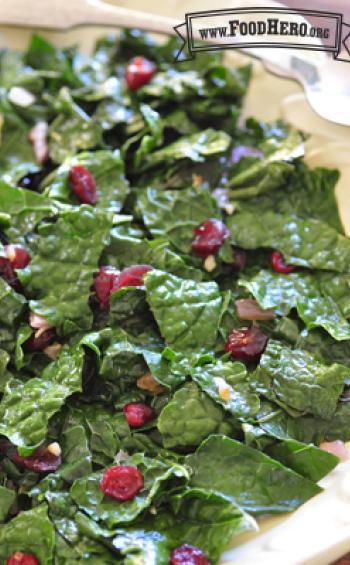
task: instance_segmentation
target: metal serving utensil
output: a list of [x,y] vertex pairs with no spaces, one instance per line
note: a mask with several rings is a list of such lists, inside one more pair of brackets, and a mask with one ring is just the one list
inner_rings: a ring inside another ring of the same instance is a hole
[[[134,27],[152,32],[175,35],[173,27],[179,24],[177,20],[162,16],[116,6],[99,0],[69,0],[69,2],[57,0],[0,0],[0,24],[5,25],[55,30],[64,30],[81,25],[95,25],[123,27],[129,28]],[[314,111],[327,120],[340,124],[350,126],[350,64],[332,60],[323,53],[297,51],[299,54],[293,54],[292,50],[250,48],[241,50],[245,53],[258,58],[270,68],[271,63],[275,71],[298,81],[303,86],[307,98]]]

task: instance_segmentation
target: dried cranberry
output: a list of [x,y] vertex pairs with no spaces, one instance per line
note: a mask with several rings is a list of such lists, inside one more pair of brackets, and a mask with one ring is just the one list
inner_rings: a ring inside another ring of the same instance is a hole
[[205,259],[208,256],[217,252],[223,244],[225,240],[229,237],[230,233],[227,227],[222,221],[215,219],[209,219],[194,229],[195,236],[192,242],[192,249],[196,254]]
[[80,165],[75,165],[70,169],[69,174],[69,181],[77,198],[83,203],[90,204],[94,204],[97,202],[97,198],[96,183],[94,178],[90,171],[84,167]]
[[231,265],[231,266],[234,270],[238,271],[242,270],[246,266],[247,258],[247,254],[245,250],[241,248],[237,247],[233,247],[233,261]]
[[101,266],[99,272],[95,276],[93,285],[92,286],[92,290],[94,290],[97,298],[100,303],[101,310],[105,310],[108,309],[110,296],[116,284],[119,275],[119,271],[113,267],[109,266]]
[[124,287],[131,286],[143,286],[143,277],[145,274],[153,269],[150,265],[142,264],[140,265],[135,265],[126,268],[121,271],[115,282],[113,286],[112,293]]
[[173,550],[170,560],[170,565],[210,565],[210,561],[206,557],[204,553],[198,548],[188,544],[185,544]]
[[135,428],[142,426],[149,421],[153,420],[155,416],[154,411],[148,405],[141,403],[129,403],[124,406],[123,411],[128,423],[130,427]]
[[243,361],[257,361],[264,350],[268,341],[268,337],[256,326],[251,327],[242,327],[231,332],[225,345],[225,351],[231,353],[232,356]]
[[278,251],[273,251],[271,255],[271,262],[273,270],[281,274],[288,274],[295,270],[297,268],[296,267],[290,264],[286,264],[284,260],[283,255]]
[[39,561],[31,554],[25,553],[19,551],[15,553],[6,561],[6,565],[39,565]]
[[54,328],[49,328],[42,332],[35,330],[29,338],[24,342],[23,347],[25,351],[30,352],[39,351],[44,350],[47,346],[51,344],[56,337],[56,333]]
[[138,56],[132,59],[131,59],[126,68],[126,76],[125,74],[126,83],[129,89],[130,90],[134,91],[138,89],[149,82],[152,78],[156,71],[156,65],[152,62],[141,56]]
[[6,282],[11,287],[18,292],[22,292],[23,288],[20,282],[10,261],[7,257],[0,257],[0,275]]
[[46,446],[41,446],[35,450],[33,454],[27,457],[20,456],[17,451],[9,455],[12,461],[19,466],[33,471],[37,473],[42,473],[53,472],[57,470],[60,466],[62,462],[61,457],[50,452]]
[[13,269],[22,269],[26,267],[30,262],[31,258],[27,250],[23,247],[19,245],[6,245],[4,248],[6,255],[10,262]]
[[136,467],[124,465],[126,466],[113,466],[105,471],[100,486],[101,490],[106,495],[118,501],[125,501],[133,499],[142,489],[144,485],[143,477],[140,471]]

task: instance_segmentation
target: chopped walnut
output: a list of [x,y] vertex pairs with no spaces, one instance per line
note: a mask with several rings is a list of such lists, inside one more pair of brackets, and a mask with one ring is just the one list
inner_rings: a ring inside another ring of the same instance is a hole
[[214,255],[210,255],[204,260],[203,265],[204,269],[208,272],[210,273],[211,272],[216,268],[216,260]]
[[137,381],[137,386],[142,390],[146,390],[156,395],[161,394],[166,389],[150,374],[152,373],[146,373],[146,374],[140,377]]
[[47,446],[47,450],[52,454],[57,457],[61,457],[60,456],[62,452],[61,448],[58,442],[53,442]]
[[60,352],[62,348],[62,344],[58,342],[54,342],[45,348],[43,351],[48,357],[54,360],[58,357]]
[[203,177],[194,173],[193,175],[192,173],[192,183],[194,187],[200,187],[203,182]]

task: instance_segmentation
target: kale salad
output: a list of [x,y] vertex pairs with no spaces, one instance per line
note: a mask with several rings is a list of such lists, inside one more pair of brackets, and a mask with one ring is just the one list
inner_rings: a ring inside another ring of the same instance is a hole
[[100,39],[91,58],[81,54],[76,46],[58,49],[42,38],[34,35],[25,54],[3,49],[0,54],[1,145],[0,162],[0,563],[8,565],[112,564],[139,565],[214,565],[237,533],[257,529],[257,517],[290,512],[322,490],[317,483],[347,455],[343,442],[350,440],[350,241],[343,233],[334,193],[339,172],[323,168],[309,169],[303,161],[304,136],[281,121],[269,125],[250,118],[243,124],[239,116],[251,73],[250,66],[225,67],[220,53],[202,54],[192,61],[173,62],[178,46],[176,38],[159,45],[137,29]]

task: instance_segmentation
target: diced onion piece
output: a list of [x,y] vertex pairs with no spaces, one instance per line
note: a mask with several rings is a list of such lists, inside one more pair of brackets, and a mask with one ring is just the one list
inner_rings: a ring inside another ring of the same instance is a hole
[[43,121],[39,121],[29,132],[29,141],[32,143],[34,152],[36,159],[39,164],[43,164],[47,159],[49,154],[49,150],[47,138],[48,132],[48,126],[47,122]]
[[29,317],[29,322],[30,326],[34,329],[43,329],[45,330],[51,327],[47,319],[39,315],[34,312],[30,312]]
[[236,309],[238,318],[242,320],[269,320],[275,318],[275,313],[273,309],[269,309],[263,310],[259,305],[254,299],[241,299],[235,301]]
[[329,442],[325,441],[321,443],[319,447],[325,451],[334,455],[341,461],[346,461],[349,457],[349,453],[343,441],[339,440],[334,440],[336,441]]

